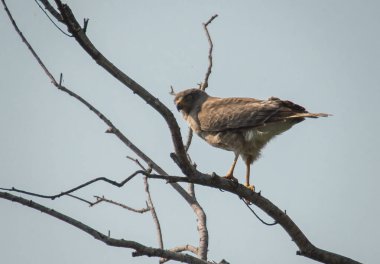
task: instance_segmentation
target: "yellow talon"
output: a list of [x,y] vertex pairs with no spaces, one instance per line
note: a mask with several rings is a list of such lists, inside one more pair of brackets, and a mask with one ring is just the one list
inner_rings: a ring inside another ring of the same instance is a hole
[[236,178],[232,175],[226,175],[228,176],[224,176],[223,178],[234,181],[234,182],[238,182],[238,179]]
[[255,190],[255,186],[254,185],[250,185],[246,183],[243,185],[249,189],[254,192]]

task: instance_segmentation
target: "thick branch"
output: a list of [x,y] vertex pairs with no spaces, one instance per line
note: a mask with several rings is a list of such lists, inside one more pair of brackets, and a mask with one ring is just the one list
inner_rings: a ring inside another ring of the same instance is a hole
[[129,248],[136,250],[137,254],[136,255],[152,256],[170,259],[175,260],[186,263],[197,264],[208,264],[208,262],[199,259],[190,255],[173,252],[169,250],[165,250],[157,248],[148,247],[137,242],[128,240],[120,239],[116,239],[109,237],[94,229],[82,223],[77,220],[52,209],[46,207],[38,203],[19,197],[13,195],[6,192],[0,192],[0,198],[15,202],[32,208],[56,218],[81,230],[90,235],[96,239],[110,246],[116,247],[120,247]]
[[299,248],[298,254],[323,263],[339,264],[357,264],[361,263],[344,256],[318,248],[313,245],[299,228],[286,213],[281,210],[269,200],[261,195],[250,190],[243,185],[220,177],[215,174],[211,176],[206,174],[197,173],[196,177],[191,178],[178,176],[149,175],[148,178],[161,179],[171,182],[189,182],[227,191],[254,204],[270,216],[279,224],[280,224]]
[[195,171],[193,167],[188,160],[180,131],[180,129],[172,112],[161,102],[145,89],[131,78],[128,76],[114,65],[105,57],[96,48],[88,38],[80,25],[77,21],[68,5],[64,4],[58,0],[55,1],[68,28],[69,32],[71,32],[77,41],[86,52],[102,67],[109,73],[140,97],[148,104],[156,110],[165,120],[169,128],[178,161],[180,162],[183,173],[188,176],[192,176]]

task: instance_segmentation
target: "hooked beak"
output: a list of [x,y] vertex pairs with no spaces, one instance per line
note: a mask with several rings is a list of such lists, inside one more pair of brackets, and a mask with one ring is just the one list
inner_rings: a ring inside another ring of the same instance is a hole
[[178,103],[176,106],[177,110],[179,111],[183,109],[183,108],[182,104]]

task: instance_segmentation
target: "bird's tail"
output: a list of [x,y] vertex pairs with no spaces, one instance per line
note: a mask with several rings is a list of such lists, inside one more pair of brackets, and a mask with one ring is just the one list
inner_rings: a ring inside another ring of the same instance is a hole
[[301,118],[313,118],[326,117],[331,116],[331,114],[321,113],[299,113],[286,117],[286,119]]

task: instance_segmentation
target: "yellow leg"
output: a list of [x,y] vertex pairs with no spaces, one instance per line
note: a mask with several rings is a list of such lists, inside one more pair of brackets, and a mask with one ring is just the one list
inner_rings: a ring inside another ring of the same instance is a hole
[[238,181],[233,175],[234,169],[236,165],[239,155],[236,153],[235,152],[235,157],[232,164],[225,177],[224,178],[238,182],[236,181]]
[[255,189],[254,185],[251,185],[249,184],[250,180],[250,168],[252,159],[251,158],[247,158],[245,162],[246,162],[246,181],[244,185],[249,189],[253,191],[255,190]]

